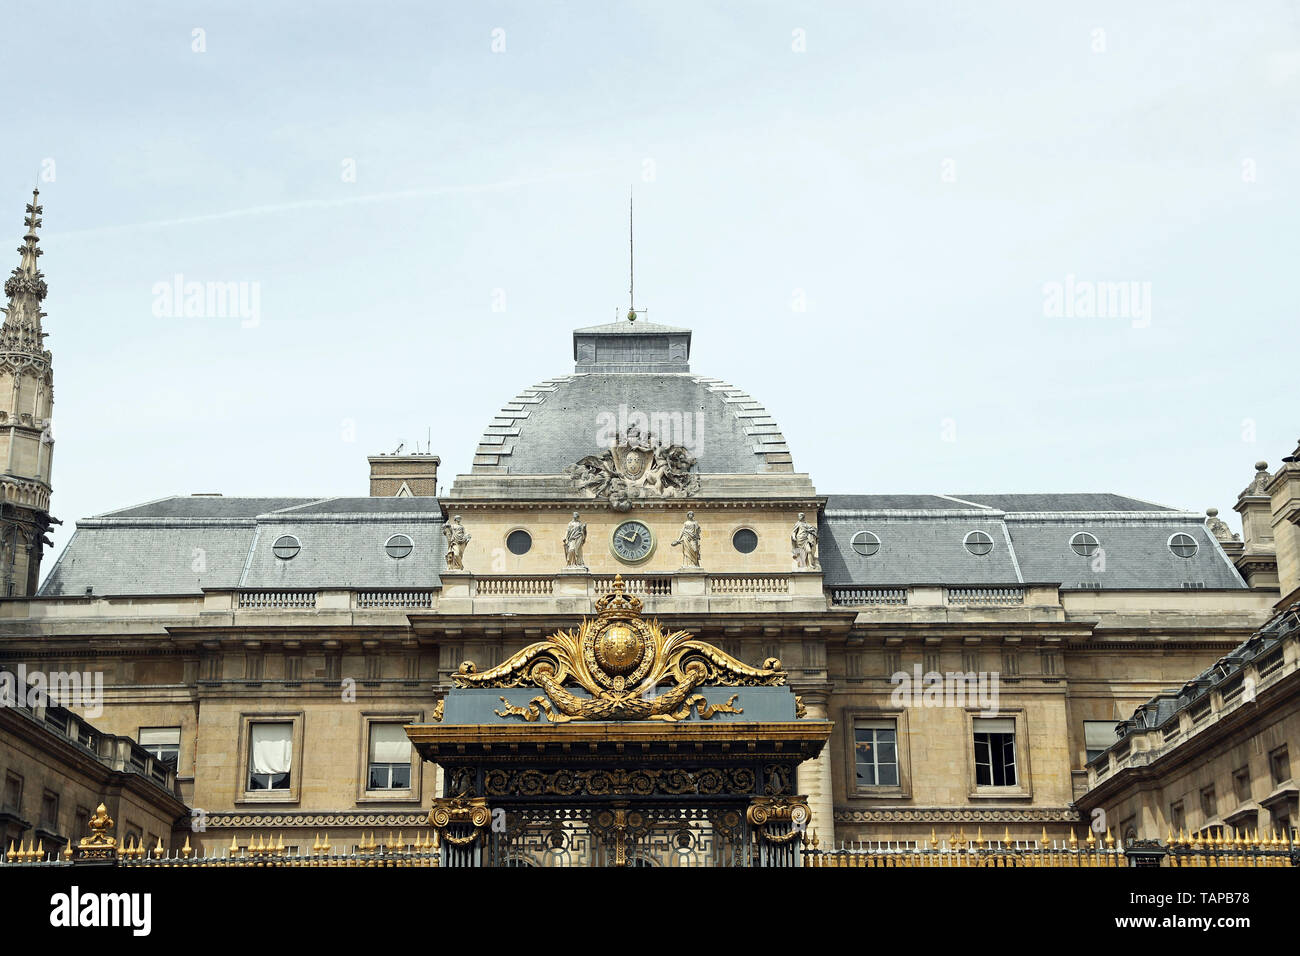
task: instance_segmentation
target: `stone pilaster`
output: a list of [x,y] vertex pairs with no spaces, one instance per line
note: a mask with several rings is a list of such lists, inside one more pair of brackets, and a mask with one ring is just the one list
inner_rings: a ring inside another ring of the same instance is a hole
[[[821,847],[829,847],[834,845],[834,801],[832,772],[831,743],[829,742],[816,759],[803,762],[798,768],[797,781],[797,791],[806,797],[811,814],[809,833],[816,832]],[[828,720],[828,703],[832,689],[831,685],[827,684],[811,688],[795,688],[805,706],[807,720]]]

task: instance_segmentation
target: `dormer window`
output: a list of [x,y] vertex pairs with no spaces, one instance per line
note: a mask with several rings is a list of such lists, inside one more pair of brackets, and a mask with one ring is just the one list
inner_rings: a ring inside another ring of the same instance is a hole
[[1191,535],[1184,533],[1176,533],[1168,539],[1168,548],[1173,554],[1184,559],[1189,559],[1196,555],[1199,549],[1197,542]]
[[989,554],[993,548],[993,540],[988,534],[982,531],[972,531],[965,537],[964,542],[966,548],[972,555],[981,556]]

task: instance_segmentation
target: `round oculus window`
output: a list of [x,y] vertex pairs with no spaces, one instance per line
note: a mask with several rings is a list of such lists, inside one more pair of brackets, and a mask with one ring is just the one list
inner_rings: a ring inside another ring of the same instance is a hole
[[276,539],[273,545],[273,552],[276,558],[283,560],[290,560],[296,556],[300,550],[300,543],[297,538],[291,535],[282,535]]
[[1184,533],[1176,533],[1169,538],[1168,543],[1169,550],[1177,556],[1187,559],[1196,555],[1199,549],[1197,542],[1191,535]]
[[397,559],[402,559],[409,555],[413,549],[413,544],[411,539],[406,534],[395,534],[389,538],[385,545],[385,551],[390,558]]
[[532,539],[530,533],[520,528],[509,533],[506,539],[507,548],[512,554],[519,555],[524,555],[530,551],[532,544]]
[[1075,553],[1087,557],[1095,555],[1100,548],[1098,538],[1089,532],[1078,532],[1070,538],[1070,546]]
[[981,556],[989,554],[993,548],[993,540],[988,534],[982,531],[972,531],[965,537],[964,542],[966,549],[974,555]]
[[871,556],[876,554],[880,547],[880,540],[874,533],[867,531],[860,531],[851,537],[851,545],[854,551],[863,556]]
[[733,546],[737,552],[744,554],[752,553],[757,547],[758,542],[757,535],[752,529],[742,528],[735,532],[732,540]]

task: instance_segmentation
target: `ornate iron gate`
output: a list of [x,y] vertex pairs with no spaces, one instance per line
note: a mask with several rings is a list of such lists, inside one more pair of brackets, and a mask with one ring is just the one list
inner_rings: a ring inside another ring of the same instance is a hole
[[444,795],[434,800],[429,819],[440,838],[443,866],[578,866],[733,867],[797,865],[799,838],[810,817],[807,802],[795,792],[797,766],[820,752],[832,730],[828,722],[807,720],[778,659],[753,668],[685,631],[670,631],[641,615],[642,603],[616,576],[612,591],[596,602],[598,617],[528,646],[486,672],[463,662],[434,724],[407,726],[407,733],[421,755],[444,768]]
[[505,812],[501,828],[488,832],[486,866],[603,866],[730,867],[751,865],[750,834],[742,813],[734,809],[709,809],[615,804],[605,808],[583,807],[534,807]]

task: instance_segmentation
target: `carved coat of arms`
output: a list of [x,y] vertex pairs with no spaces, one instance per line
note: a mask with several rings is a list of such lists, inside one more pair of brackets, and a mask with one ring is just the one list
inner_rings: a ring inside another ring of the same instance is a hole
[[565,472],[579,489],[591,497],[609,500],[614,511],[630,511],[632,499],[649,497],[660,498],[687,497],[699,492],[699,476],[691,472],[697,461],[682,444],[665,445],[655,441],[649,433],[643,438],[638,427],[632,424],[624,438],[599,455],[586,456],[566,468]]

